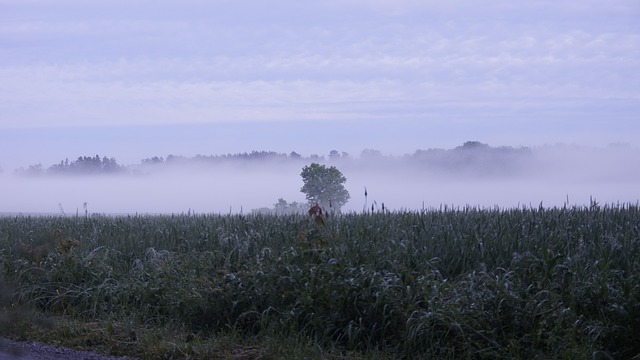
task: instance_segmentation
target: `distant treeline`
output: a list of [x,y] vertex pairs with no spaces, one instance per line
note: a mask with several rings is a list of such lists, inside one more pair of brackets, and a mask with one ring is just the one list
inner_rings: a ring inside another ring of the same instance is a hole
[[115,158],[100,157],[99,155],[95,155],[95,157],[87,156],[78,157],[78,159],[74,161],[70,161],[66,159],[45,169],[41,164],[31,165],[26,169],[22,168],[16,170],[17,174],[35,176],[46,174],[104,174],[111,173],[126,172],[127,168],[118,164]]
[[144,159],[138,164],[124,166],[118,164],[115,158],[95,156],[83,156],[73,161],[66,159],[59,163],[46,168],[39,164],[15,170],[17,174],[31,176],[63,174],[99,174],[136,173],[146,168],[177,165],[211,165],[233,163],[264,163],[271,162],[284,163],[295,162],[301,164],[315,162],[367,167],[372,166],[383,166],[390,169],[396,166],[410,166],[416,169],[435,170],[447,172],[467,172],[479,174],[491,174],[512,173],[520,169],[531,152],[530,148],[495,147],[476,141],[469,141],[452,149],[438,149],[418,150],[414,153],[401,156],[387,156],[376,150],[364,149],[358,158],[352,157],[349,153],[332,150],[327,156],[314,154],[307,157],[295,152],[288,154],[269,151],[256,151],[233,154],[211,155],[197,155],[193,157],[170,155],[165,158],[156,156]]

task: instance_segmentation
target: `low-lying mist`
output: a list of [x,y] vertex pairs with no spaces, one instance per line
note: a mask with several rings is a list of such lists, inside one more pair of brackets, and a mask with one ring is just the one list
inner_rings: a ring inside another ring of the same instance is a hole
[[387,210],[416,210],[449,207],[474,206],[484,208],[502,208],[538,206],[588,205],[593,201],[600,203],[637,203],[640,198],[640,151],[630,147],[591,148],[562,146],[550,146],[533,149],[515,149],[491,148],[483,144],[466,144],[455,149],[418,151],[414,154],[398,157],[385,156],[375,151],[366,151],[358,158],[339,156],[288,159],[238,160],[210,163],[201,161],[139,165],[130,171],[106,175],[87,174],[77,175],[51,175],[29,176],[6,173],[0,174],[0,214],[35,213],[79,215],[96,213],[107,214],[226,213],[250,213],[253,209],[270,208],[281,198],[289,202],[305,202],[300,173],[305,165],[315,162],[337,167],[347,178],[346,187],[352,197],[342,211],[381,210],[383,205]]

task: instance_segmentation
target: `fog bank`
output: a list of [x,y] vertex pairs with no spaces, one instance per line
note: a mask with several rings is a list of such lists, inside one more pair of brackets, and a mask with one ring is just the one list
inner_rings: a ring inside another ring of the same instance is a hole
[[[423,152],[401,157],[389,157],[373,152],[359,158],[319,158],[318,162],[337,167],[347,178],[346,187],[352,196],[343,211],[381,210],[383,204],[388,210],[414,210],[437,208],[444,205],[451,207],[475,206],[485,208],[500,207],[588,205],[592,199],[600,203],[637,203],[640,198],[640,151],[630,147],[613,147],[601,149],[561,146],[549,146],[515,153],[486,148]],[[302,168],[308,161],[265,161],[231,162],[209,165],[171,165],[167,164],[141,167],[136,171],[111,175],[18,176],[7,172],[0,174],[0,213],[43,213],[71,215],[89,213],[114,214],[218,213],[248,213],[257,208],[271,208],[281,197],[289,202],[305,202],[300,174]],[[369,195],[365,200],[364,187]]]

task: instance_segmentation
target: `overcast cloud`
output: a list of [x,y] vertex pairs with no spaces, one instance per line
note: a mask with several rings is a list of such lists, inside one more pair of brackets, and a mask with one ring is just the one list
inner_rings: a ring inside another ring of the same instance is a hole
[[[470,111],[467,122],[477,107],[538,110],[571,107],[578,111],[587,104],[600,103],[617,113],[618,99],[637,111],[640,91],[640,36],[639,31],[640,5],[632,1],[447,1],[445,5],[435,1],[326,1],[307,3],[285,0],[265,2],[249,1],[182,1],[178,2],[126,1],[5,1],[0,2],[2,8],[0,61],[2,128],[50,126],[160,124],[193,122],[360,119],[384,117],[390,120],[411,113],[428,121],[447,114],[438,114],[438,106],[452,106]],[[385,109],[402,109],[403,114],[383,114]]]
[[40,162],[48,166],[63,159],[99,153],[129,164],[150,156],[210,154],[262,150],[326,154],[333,149],[355,153],[369,147],[394,155],[432,147],[454,147],[470,139],[495,145],[530,146],[561,142],[601,146],[620,142],[639,147],[640,123],[640,2],[625,0],[505,1],[353,0],[301,2],[292,0],[256,1],[45,0],[0,0],[0,167],[7,170]]

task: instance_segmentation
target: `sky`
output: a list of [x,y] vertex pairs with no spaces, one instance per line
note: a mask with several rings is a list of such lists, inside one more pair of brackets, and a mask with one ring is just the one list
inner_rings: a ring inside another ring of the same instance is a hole
[[357,155],[364,149],[376,149],[385,154],[399,155],[429,148],[452,148],[472,139],[495,146],[538,146],[561,143],[601,146],[617,143],[640,147],[640,2],[631,0],[475,0],[336,0],[314,1],[200,0],[162,1],[140,0],[0,0],[0,167],[6,173],[33,164],[50,165],[85,155],[115,157],[120,164],[133,164],[152,156],[182,155],[188,156],[260,151],[326,155],[333,149]]

